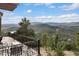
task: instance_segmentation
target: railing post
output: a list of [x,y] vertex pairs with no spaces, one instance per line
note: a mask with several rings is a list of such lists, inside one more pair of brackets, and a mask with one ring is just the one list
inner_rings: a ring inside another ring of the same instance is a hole
[[22,56],[22,50],[23,46],[20,47],[21,54]]
[[2,48],[2,57],[4,55],[4,51],[3,44],[1,50]]
[[2,37],[3,36],[0,36],[0,44],[3,44],[1,43]]
[[38,56],[41,56],[40,51],[40,40],[38,40]]

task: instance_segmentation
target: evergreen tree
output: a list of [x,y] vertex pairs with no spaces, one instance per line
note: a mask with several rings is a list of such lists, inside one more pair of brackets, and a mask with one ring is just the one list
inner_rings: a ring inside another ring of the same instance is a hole
[[76,33],[76,37],[75,42],[76,48],[78,48],[79,50],[79,33]]
[[34,37],[35,35],[34,30],[32,28],[31,29],[29,25],[30,25],[29,19],[28,21],[26,18],[23,18],[21,22],[19,23],[20,27],[16,32],[16,34],[21,35]]
[[58,56],[60,56],[64,55],[63,52],[65,46],[64,42],[59,39],[59,34],[57,30],[54,42],[54,48],[57,53]]
[[47,41],[48,37],[47,39],[47,33],[43,33],[42,36],[42,45],[45,49],[47,46]]

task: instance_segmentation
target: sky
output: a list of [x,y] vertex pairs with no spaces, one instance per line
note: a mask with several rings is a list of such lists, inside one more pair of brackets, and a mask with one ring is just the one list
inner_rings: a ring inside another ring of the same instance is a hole
[[21,20],[21,19],[25,17],[29,20],[31,21],[29,22],[44,22],[42,23],[49,22],[56,22],[60,23],[67,22],[79,22],[79,3],[20,3],[14,11],[9,11],[0,9],[0,12],[3,12],[4,16],[3,14],[2,20],[2,24],[18,24]]

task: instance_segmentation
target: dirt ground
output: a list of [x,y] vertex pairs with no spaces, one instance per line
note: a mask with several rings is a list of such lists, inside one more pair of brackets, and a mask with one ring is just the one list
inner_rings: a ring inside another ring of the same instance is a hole
[[41,56],[55,56],[56,54],[57,53],[53,51],[49,52],[47,51],[43,48],[40,49]]
[[75,56],[75,53],[72,51],[64,51],[65,56]]
[[[41,56],[52,56],[56,56],[56,52],[54,51],[49,52],[49,53],[46,51],[44,50],[46,49],[41,48],[40,53],[41,51]],[[64,52],[64,56],[76,56],[74,52],[72,51],[64,51],[63,54]],[[49,54],[50,53],[50,55]]]

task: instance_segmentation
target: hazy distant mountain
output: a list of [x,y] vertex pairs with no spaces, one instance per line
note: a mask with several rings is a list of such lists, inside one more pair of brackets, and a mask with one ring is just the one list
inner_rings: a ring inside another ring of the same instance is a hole
[[[42,23],[38,22],[34,22],[32,23],[31,23],[30,27],[33,28],[36,33],[40,33],[47,32],[51,35],[52,33],[52,36],[55,32],[56,34],[56,29],[57,29],[61,30],[59,31],[60,35],[64,38],[66,37],[67,38],[73,38],[75,33],[78,32],[79,32],[79,22],[65,23],[51,23],[53,22],[47,23]],[[14,31],[18,29],[19,27],[19,25],[15,24],[3,24],[2,27],[2,31],[6,32],[10,31]]]
[[9,31],[14,31],[18,29],[19,27],[19,25],[17,24],[2,24],[2,31],[8,32]]
[[[34,22],[32,22],[30,27],[34,29],[36,33],[37,32],[42,32],[46,31],[51,32],[55,32],[56,29],[59,29],[65,32],[65,31],[68,32],[78,32],[79,30],[79,22],[75,22],[67,23],[54,23],[50,22],[46,23]],[[5,31],[14,31],[18,29],[19,27],[19,25],[17,24],[3,24],[2,26],[2,30]]]
[[51,35],[55,34],[56,33],[56,29],[59,29],[59,32],[60,36],[64,38],[64,39],[67,38],[72,38],[70,39],[74,38],[76,32],[79,32],[79,22],[74,22],[70,23],[38,23],[40,24],[36,23],[38,24],[33,24],[31,27],[36,31],[34,32],[38,33],[42,32],[40,33],[47,32]]
[[56,23],[48,22],[50,23],[45,23],[52,26],[79,26],[79,22],[75,22],[65,23]]

